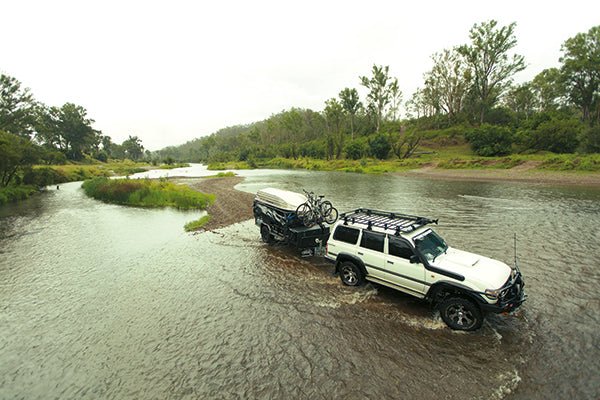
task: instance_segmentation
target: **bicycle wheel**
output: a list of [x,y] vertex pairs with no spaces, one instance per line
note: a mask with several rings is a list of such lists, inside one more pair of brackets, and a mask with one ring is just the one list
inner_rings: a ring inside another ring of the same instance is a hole
[[321,205],[320,210],[323,218],[326,223],[331,224],[332,224],[337,220],[338,216],[338,211],[337,209],[333,207],[332,203],[328,201],[324,201]]
[[331,224],[335,223],[337,221],[338,217],[338,211],[336,208],[332,207],[329,214],[325,217],[325,219],[326,223]]
[[304,203],[299,206],[298,207],[296,211],[297,217],[302,221],[305,226],[310,227],[314,225],[315,224],[315,220],[313,211],[309,204],[305,203]]

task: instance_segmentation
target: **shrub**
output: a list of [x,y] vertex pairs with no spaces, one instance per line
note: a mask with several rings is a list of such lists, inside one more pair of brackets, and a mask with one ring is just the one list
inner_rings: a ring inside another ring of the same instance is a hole
[[346,158],[356,160],[363,158],[367,152],[367,148],[365,144],[361,141],[356,140],[351,142],[346,145],[345,150]]
[[391,146],[388,139],[386,135],[379,134],[372,140],[369,143],[370,150],[373,156],[379,159],[386,159],[391,149]]
[[32,168],[26,172],[23,177],[23,183],[30,185],[34,185],[38,187],[42,187],[54,184],[67,182],[69,180],[67,176],[55,169],[48,167]]
[[26,199],[33,194],[37,192],[36,188],[32,186],[22,186],[9,186],[0,188],[0,206],[8,203]]
[[592,127],[588,127],[585,131],[582,132],[581,139],[581,144],[583,151],[590,153],[600,153],[600,124]]
[[143,207],[174,207],[180,209],[204,209],[214,201],[214,195],[200,193],[185,186],[177,185],[165,180],[156,181],[147,179],[143,180],[94,178],[83,183],[82,187],[87,195],[94,198],[108,203],[112,203]]
[[473,129],[466,134],[466,138],[473,150],[477,155],[489,157],[490,156],[501,156],[510,154],[512,145],[513,135],[512,131],[509,128],[486,124],[482,124],[480,127]]
[[571,153],[575,151],[579,144],[579,136],[583,129],[582,123],[575,119],[568,119],[552,118],[541,123],[534,129],[525,132],[524,141],[527,147],[533,149],[550,151],[556,153]]

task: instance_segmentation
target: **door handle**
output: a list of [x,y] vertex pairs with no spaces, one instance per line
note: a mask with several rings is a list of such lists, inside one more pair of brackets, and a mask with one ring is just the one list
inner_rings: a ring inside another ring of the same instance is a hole
[[361,252],[358,252],[358,255],[365,255]]
[[391,261],[387,261],[388,264],[393,264],[395,263]]

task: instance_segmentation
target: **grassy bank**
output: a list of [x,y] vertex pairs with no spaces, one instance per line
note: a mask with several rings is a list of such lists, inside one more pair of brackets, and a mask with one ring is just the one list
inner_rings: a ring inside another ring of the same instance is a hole
[[286,158],[260,159],[254,160],[250,163],[241,161],[227,163],[212,163],[207,166],[209,170],[263,168],[286,169],[301,169],[325,171],[342,171],[360,173],[377,174],[391,172],[400,172],[427,167],[442,169],[479,169],[483,170],[494,169],[500,170],[514,168],[527,162],[530,169],[542,171],[575,171],[585,173],[591,173],[600,172],[600,154],[564,154],[560,155],[549,153],[543,154],[513,155],[502,157],[482,157],[471,154],[464,146],[454,146],[442,150],[432,151],[426,150],[414,157],[402,160],[398,159],[379,160],[370,158],[358,160],[341,159],[337,160],[328,160],[305,158],[290,159]]
[[209,215],[205,215],[199,219],[185,224],[184,228],[186,232],[196,231],[201,229],[202,228],[211,220],[211,216]]
[[11,186],[0,188],[0,205],[3,205],[12,202],[23,200],[38,192],[38,190],[35,186],[29,185],[21,185],[19,186]]
[[77,181],[83,181],[99,177],[127,176],[136,173],[143,172],[150,169],[168,169],[186,167],[190,164],[184,163],[167,165],[153,166],[147,163],[136,162],[129,160],[112,160],[106,163],[95,160],[87,160],[86,163],[73,163],[61,165],[38,165],[34,166],[18,176],[15,180],[18,184],[13,184],[6,188],[0,188],[0,205],[8,203],[22,200],[38,192],[38,188],[43,188],[47,186]]
[[167,170],[179,168],[185,168],[190,166],[190,164],[186,163],[175,163],[173,164],[165,164],[158,166],[158,169],[162,169]]
[[109,203],[140,207],[172,207],[185,210],[192,209],[203,209],[210,205],[215,200],[213,195],[201,193],[193,190],[188,187],[174,184],[164,179],[158,180],[150,180],[110,179],[101,177],[85,181],[82,185],[82,187],[87,195],[96,199]]

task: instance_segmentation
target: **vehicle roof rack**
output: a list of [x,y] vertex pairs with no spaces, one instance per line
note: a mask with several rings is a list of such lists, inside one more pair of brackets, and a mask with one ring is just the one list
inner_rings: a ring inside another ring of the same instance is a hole
[[408,233],[428,224],[438,224],[438,219],[434,219],[386,211],[375,210],[362,208],[340,214],[340,219],[344,221],[344,225],[353,224],[360,224],[365,225],[368,231],[375,227],[393,231],[396,236],[401,233]]

